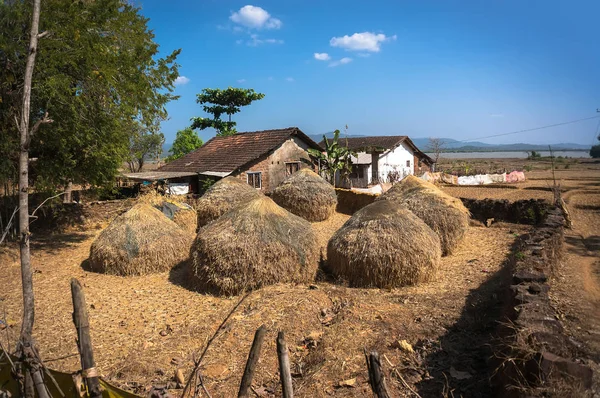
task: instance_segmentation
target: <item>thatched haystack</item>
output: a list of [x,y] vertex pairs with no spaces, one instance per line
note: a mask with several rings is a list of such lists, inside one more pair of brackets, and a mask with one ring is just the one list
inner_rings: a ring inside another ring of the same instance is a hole
[[163,213],[167,217],[173,221],[179,226],[190,233],[195,233],[197,229],[197,218],[196,211],[180,197],[176,196],[165,196],[158,193],[154,190],[138,197],[138,202],[148,204],[154,207]]
[[278,206],[268,197],[262,195],[249,202],[226,213],[200,230],[191,250],[191,270],[192,278],[199,288],[218,294],[231,295],[273,284],[291,282],[300,283],[314,280],[319,260],[319,251],[315,236],[310,223]]
[[197,212],[197,226],[200,228],[218,218],[229,210],[246,203],[263,195],[258,190],[236,177],[227,177],[217,182],[207,190],[202,197],[198,200],[196,208]]
[[441,252],[439,237],[421,220],[405,207],[392,201],[377,201],[356,212],[331,238],[327,247],[327,269],[335,275],[344,278],[354,287],[368,287],[393,288],[428,281],[434,276],[440,262]]
[[443,255],[451,254],[463,238],[469,226],[470,213],[460,200],[445,193],[433,184],[411,175],[395,185],[376,200],[390,200],[403,204],[439,235],[442,247]]
[[293,174],[279,185],[273,192],[271,197],[276,203],[291,212],[309,221],[314,222],[323,221],[329,218],[335,211],[337,204],[337,199],[335,188],[316,173],[308,168],[304,168]]
[[191,236],[151,205],[142,203],[136,205],[128,211],[115,219],[110,224],[98,237],[93,243],[90,250],[89,265],[92,270],[103,273],[118,275],[142,275],[166,271],[187,258],[189,254],[189,249],[193,240]]

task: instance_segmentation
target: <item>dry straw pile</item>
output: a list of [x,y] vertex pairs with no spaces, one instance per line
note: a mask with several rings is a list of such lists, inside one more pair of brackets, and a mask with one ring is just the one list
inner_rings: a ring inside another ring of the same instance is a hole
[[196,208],[197,212],[197,225],[199,229],[214,220],[215,220],[228,211],[236,207],[244,204],[263,195],[256,189],[251,187],[250,185],[235,177],[227,177],[217,182],[198,200]]
[[169,196],[167,197],[158,193],[154,190],[151,190],[138,198],[138,203],[148,204],[154,207],[160,211],[179,226],[188,232],[195,233],[197,228],[197,218],[196,211],[191,206],[184,202],[184,198],[176,196]]
[[280,282],[308,282],[314,279],[318,267],[319,255],[316,239],[310,223],[278,206],[268,197],[261,195],[248,203],[230,211],[200,230],[192,247],[191,254],[192,260],[190,266],[194,282],[200,289],[219,294],[231,295]]
[[469,226],[470,213],[460,200],[443,192],[435,185],[411,175],[391,188],[377,199],[397,202],[405,206],[423,221],[440,236],[443,255],[451,254],[463,238]]
[[363,208],[354,214],[330,240],[327,247],[327,263],[329,271],[335,275],[347,280],[352,287],[363,287],[393,288],[428,281],[434,276],[439,264],[441,256],[440,242],[438,236],[421,220],[405,207],[392,201],[377,201]]
[[337,203],[337,197],[334,187],[317,174],[308,168],[304,168],[293,174],[279,185],[272,193],[273,200],[279,205],[291,212],[309,221],[314,222],[323,221],[329,218],[335,211]]
[[89,264],[91,269],[97,272],[118,275],[142,275],[170,270],[174,266],[187,258],[192,240],[191,236],[151,205],[147,204],[137,204],[131,209],[117,218],[103,231],[93,243],[90,250]]

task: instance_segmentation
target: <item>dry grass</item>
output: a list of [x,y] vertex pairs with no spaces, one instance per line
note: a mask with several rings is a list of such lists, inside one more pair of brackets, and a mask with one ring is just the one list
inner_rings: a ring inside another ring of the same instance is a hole
[[337,276],[348,280],[351,286],[391,288],[415,284],[428,281],[434,276],[439,265],[441,254],[440,240],[434,231],[405,207],[395,201],[386,200],[376,202],[361,209],[350,218],[339,231],[334,234],[327,247],[327,269]]
[[235,177],[227,177],[215,183],[196,203],[197,219],[197,226],[200,228],[215,220],[228,211],[236,207],[244,204],[262,195],[258,190],[253,188],[248,184]]
[[334,214],[337,204],[337,197],[334,187],[317,174],[308,168],[304,168],[295,173],[280,184],[272,193],[272,197],[275,202],[292,213],[312,222],[324,221]]
[[109,226],[103,231],[92,245],[90,250],[89,263],[90,268],[97,272],[123,276],[132,275],[141,275],[168,270],[183,260],[187,258],[192,238],[173,222],[166,217],[157,209],[147,204],[138,204],[128,211],[111,222]]
[[154,190],[150,190],[137,198],[138,203],[143,203],[148,204],[154,207],[170,218],[176,224],[189,233],[195,233],[197,229],[197,215],[195,210],[190,205],[185,202],[185,198],[176,195],[170,196],[165,196],[158,193]]
[[269,198],[263,195],[225,214],[200,230],[192,248],[191,272],[199,287],[220,294],[235,294],[280,282],[304,283],[314,280],[318,265],[319,257],[317,242],[310,223],[280,207]]
[[463,237],[469,225],[469,213],[460,200],[443,192],[437,187],[430,183],[413,176],[409,176],[383,194],[376,200],[387,200],[394,201],[405,206],[428,225],[435,232],[439,235],[443,255],[451,254]]

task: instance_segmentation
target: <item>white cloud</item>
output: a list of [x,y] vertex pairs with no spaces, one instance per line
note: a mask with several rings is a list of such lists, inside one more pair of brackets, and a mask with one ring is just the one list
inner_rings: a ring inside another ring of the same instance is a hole
[[242,83],[246,82],[246,79],[238,79],[237,81],[238,83]]
[[322,61],[326,61],[330,60],[330,58],[329,54],[325,53],[314,53],[314,58],[317,60]]
[[190,79],[184,76],[179,76],[175,79],[174,84],[175,86],[184,85],[190,82]]
[[236,12],[233,12],[230,17],[230,20],[236,23],[252,29],[279,29],[282,25],[281,20],[274,18],[265,10],[260,7],[250,5],[246,5]]
[[381,43],[392,40],[396,40],[397,36],[396,35],[388,36],[382,33],[377,34],[369,32],[363,32],[361,33],[355,33],[351,36],[346,35],[341,37],[333,37],[330,41],[330,46],[343,48],[350,51],[358,51],[379,52],[381,48]]
[[357,55],[360,57],[367,58],[365,57],[370,57],[371,54],[369,53],[358,53]]
[[286,81],[290,82],[294,82],[295,80],[295,79],[291,77],[287,77],[286,80]]
[[[250,36],[250,40],[246,41],[246,45],[251,46],[257,46],[263,44],[283,44],[284,42],[283,40],[277,39],[267,38],[269,39],[261,39],[258,34],[251,34]],[[238,42],[237,40],[236,43]]]
[[341,65],[347,64],[351,62],[353,58],[345,57],[337,61],[334,61],[329,64],[329,67],[335,67]]

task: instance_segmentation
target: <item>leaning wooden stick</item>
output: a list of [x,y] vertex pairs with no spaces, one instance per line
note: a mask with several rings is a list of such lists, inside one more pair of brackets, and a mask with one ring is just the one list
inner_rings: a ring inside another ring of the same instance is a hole
[[262,325],[256,330],[254,338],[241,382],[238,394],[238,398],[247,397],[249,396],[249,390],[251,386],[257,364],[260,356],[261,349],[266,331],[266,326]]
[[390,396],[387,389],[384,376],[381,370],[381,364],[379,354],[375,351],[373,351],[368,355],[365,350],[365,356],[367,364],[369,376],[369,381],[372,389],[375,395],[379,398],[389,398]]
[[78,341],[77,341],[81,359],[82,373],[87,389],[88,395],[92,398],[100,398],[102,393],[99,381],[99,374],[95,367],[92,344],[89,329],[89,325],[87,309],[84,295],[81,284],[77,279],[73,278],[71,281],[71,289],[73,305],[73,321],[77,330]]
[[277,351],[279,363],[280,376],[282,387],[282,394],[283,398],[293,398],[293,390],[291,373],[290,368],[289,355],[287,345],[285,341],[284,331],[279,331],[277,339]]

